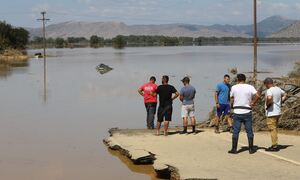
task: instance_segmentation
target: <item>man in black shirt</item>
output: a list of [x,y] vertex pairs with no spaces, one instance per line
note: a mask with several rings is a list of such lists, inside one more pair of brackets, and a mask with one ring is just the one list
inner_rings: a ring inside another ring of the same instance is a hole
[[[169,78],[169,77],[165,75],[165,76],[162,77],[162,85],[158,86],[157,93],[159,96],[159,106],[158,110],[157,127],[157,135],[160,135],[160,130],[161,124],[164,120],[164,135],[167,136],[168,134],[168,129],[169,123],[172,119],[172,106],[173,100],[174,100],[179,96],[179,92],[174,88],[174,86],[168,84]],[[173,98],[172,95],[172,94],[175,94]]]

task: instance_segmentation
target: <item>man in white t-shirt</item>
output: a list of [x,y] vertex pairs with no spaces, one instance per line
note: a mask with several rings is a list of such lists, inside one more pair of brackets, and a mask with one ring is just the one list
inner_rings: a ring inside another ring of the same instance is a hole
[[237,147],[240,129],[241,129],[241,125],[244,124],[247,134],[249,146],[249,153],[251,154],[255,153],[255,151],[253,147],[253,142],[254,136],[252,126],[252,109],[256,104],[259,99],[260,95],[254,87],[250,85],[245,83],[246,81],[246,76],[243,74],[238,74],[237,77],[238,84],[233,86],[231,89],[230,96],[232,100],[234,112],[233,110],[233,120],[234,120],[233,124],[232,147],[232,149],[227,153],[236,154],[237,154]]
[[266,151],[279,151],[278,144],[278,134],[277,129],[278,121],[280,117],[281,113],[281,107],[282,101],[283,101],[287,98],[287,94],[283,90],[276,86],[274,86],[273,80],[270,78],[266,78],[264,81],[264,85],[265,85],[267,89],[265,97],[265,106],[266,114],[267,120],[266,118],[268,128],[269,128],[271,134],[272,146],[267,149]]

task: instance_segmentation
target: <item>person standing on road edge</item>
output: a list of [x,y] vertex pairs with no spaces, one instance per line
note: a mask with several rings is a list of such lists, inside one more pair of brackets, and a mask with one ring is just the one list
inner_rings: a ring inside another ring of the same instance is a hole
[[267,125],[271,135],[272,146],[271,146],[265,150],[268,151],[279,151],[278,142],[278,133],[277,128],[279,119],[281,115],[281,108],[282,102],[284,102],[285,101],[287,97],[287,93],[286,93],[280,88],[276,86],[274,86],[273,80],[270,78],[266,78],[264,81],[264,85],[266,86],[267,90],[265,96],[265,103],[266,119]]
[[[172,121],[172,116],[173,106],[172,108],[173,100],[174,100],[179,96],[179,92],[176,90],[174,86],[168,84],[169,80],[169,77],[165,75],[162,78],[162,85],[158,86],[157,91],[158,96],[159,94],[159,104],[157,122],[157,130],[156,135],[160,135],[160,131],[161,123],[164,122],[164,135],[167,136],[168,134],[168,132],[169,122]],[[172,94],[175,94],[173,98],[172,95]]]
[[216,90],[215,93],[216,113],[215,133],[220,133],[219,128],[220,123],[222,115],[227,120],[228,126],[229,131],[231,131],[232,125],[232,120],[230,116],[231,112],[230,103],[230,95],[231,85],[229,84],[230,82],[230,77],[227,73],[225,76],[224,74],[224,81],[221,83],[217,84]]
[[156,80],[156,79],[153,75],[150,79],[150,81],[141,86],[138,90],[139,94],[144,97],[144,101],[147,114],[146,122],[147,124],[147,128],[150,129],[154,129],[154,121],[156,112],[157,102],[157,95],[155,94],[158,86],[155,84]]
[[190,79],[189,77],[185,77],[181,80],[184,85],[180,92],[180,99],[182,103],[181,112],[181,116],[183,120],[183,125],[184,129],[182,133],[183,134],[187,134],[188,120],[189,117],[191,119],[192,131],[194,133],[196,133],[196,124],[195,111],[194,100],[196,92],[195,88],[191,85],[190,84]]
[[252,125],[253,121],[252,113],[252,109],[256,104],[260,97],[260,95],[258,92],[252,85],[246,84],[246,76],[243,74],[238,74],[237,77],[238,84],[234,85],[231,90],[230,97],[232,98],[233,108],[234,109],[233,116],[233,120],[234,120],[233,124],[232,145],[232,149],[227,152],[233,154],[237,154],[237,148],[239,135],[242,123],[243,124],[244,124],[247,134],[249,147],[249,153],[251,154],[255,153],[256,150],[254,149],[253,144],[254,137]]

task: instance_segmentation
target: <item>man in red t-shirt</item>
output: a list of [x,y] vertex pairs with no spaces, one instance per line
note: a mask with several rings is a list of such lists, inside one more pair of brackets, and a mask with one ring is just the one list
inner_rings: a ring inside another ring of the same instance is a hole
[[155,84],[156,80],[157,79],[153,76],[150,78],[150,82],[146,83],[142,86],[140,87],[138,91],[140,95],[144,97],[144,101],[147,113],[147,128],[150,129],[154,129],[154,118],[156,113],[157,99],[156,90],[157,92],[157,85]]

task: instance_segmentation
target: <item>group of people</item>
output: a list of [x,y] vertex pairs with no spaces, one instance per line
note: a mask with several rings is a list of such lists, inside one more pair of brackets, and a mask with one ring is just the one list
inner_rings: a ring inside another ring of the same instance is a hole
[[160,131],[161,123],[164,122],[164,135],[167,136],[168,134],[168,129],[170,121],[172,121],[172,117],[173,109],[172,105],[174,100],[179,97],[179,98],[182,103],[181,115],[183,119],[183,123],[184,129],[182,133],[187,134],[188,118],[190,118],[192,122],[192,132],[196,134],[196,125],[194,100],[196,92],[195,88],[190,84],[190,77],[185,77],[181,80],[184,86],[179,93],[174,86],[168,84],[169,80],[168,76],[164,75],[162,78],[162,85],[157,86],[155,83],[157,78],[151,77],[149,82],[140,87],[138,91],[140,95],[144,97],[144,101],[147,113],[147,129],[154,129],[154,121],[156,112],[157,102],[157,94],[159,97],[159,104],[157,116],[157,123],[156,128],[157,130],[156,135],[160,135]]
[[[246,76],[243,74],[237,74],[237,84],[231,87],[229,74],[224,76],[224,81],[218,84],[215,91],[216,115],[215,132],[220,134],[219,127],[220,122],[223,117],[227,120],[228,127],[232,134],[232,148],[227,152],[233,154],[237,154],[238,141],[241,128],[241,125],[244,124],[248,139],[249,153],[252,154],[256,151],[253,146],[254,136],[252,125],[253,121],[252,110],[260,99],[261,93],[256,90],[253,86],[246,83]],[[188,118],[191,118],[192,132],[196,132],[195,125],[196,127],[195,109],[194,100],[196,92],[195,88],[190,83],[190,77],[185,77],[181,80],[184,85],[179,93],[173,86],[168,84],[169,78],[168,76],[162,76],[162,85],[158,86],[155,83],[156,81],[155,77],[151,77],[149,82],[140,87],[138,91],[144,98],[145,105],[147,113],[147,125],[148,129],[154,129],[154,120],[156,112],[157,100],[157,96],[159,96],[159,104],[157,118],[156,135],[160,135],[160,131],[161,123],[164,122],[164,135],[167,136],[168,132],[169,123],[172,119],[172,102],[179,97],[182,103],[181,112],[181,116],[183,120],[183,134],[187,134]],[[271,78],[265,78],[264,83],[267,89],[265,96],[265,103],[266,121],[271,134],[272,145],[266,151],[279,151],[277,126],[281,113],[281,103],[287,98],[287,94],[283,90],[276,86]]]

